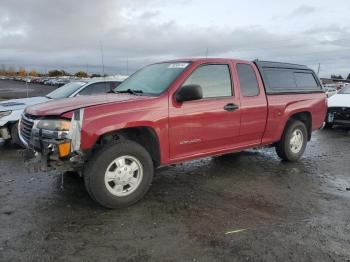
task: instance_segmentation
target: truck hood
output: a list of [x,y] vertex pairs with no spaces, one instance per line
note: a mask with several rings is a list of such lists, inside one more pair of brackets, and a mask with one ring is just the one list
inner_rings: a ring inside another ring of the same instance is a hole
[[328,107],[350,107],[350,94],[336,94],[332,96],[328,99]]
[[80,96],[76,97],[57,100],[53,100],[49,102],[43,104],[31,106],[26,108],[25,112],[28,114],[38,116],[58,116],[71,111],[78,109],[83,108],[105,104],[114,103],[118,103],[134,101],[139,100],[151,99],[153,97],[143,96],[138,96],[126,94],[99,94],[101,95],[84,96]]
[[0,112],[3,111],[11,111],[22,110],[28,106],[42,103],[52,100],[46,97],[29,97],[31,98],[15,99],[3,101],[0,102]]

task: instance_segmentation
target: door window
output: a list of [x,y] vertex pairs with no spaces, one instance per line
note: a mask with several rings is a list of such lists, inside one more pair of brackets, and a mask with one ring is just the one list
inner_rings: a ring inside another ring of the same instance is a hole
[[237,70],[240,84],[240,88],[243,96],[247,97],[258,96],[259,94],[259,87],[257,82],[256,75],[254,71],[250,65],[246,64],[237,64]]
[[232,96],[232,90],[230,73],[228,65],[204,65],[195,70],[188,78],[183,85],[201,85],[203,92],[203,98],[223,97]]

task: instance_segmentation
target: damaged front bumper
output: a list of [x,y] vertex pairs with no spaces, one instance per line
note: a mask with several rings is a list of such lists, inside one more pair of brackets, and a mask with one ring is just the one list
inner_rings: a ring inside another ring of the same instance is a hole
[[[25,150],[23,154],[28,168],[35,171],[50,171],[54,170],[62,172],[73,171],[78,171],[82,169],[85,160],[84,153],[80,148],[81,136],[81,130],[84,110],[80,109],[75,111],[69,125],[69,130],[63,131],[56,131],[45,129],[40,126],[45,125],[50,126],[50,119],[44,119],[44,122],[39,122],[43,119],[39,119],[34,122],[31,132],[30,140],[28,142],[28,149]],[[52,119],[53,123],[57,124],[58,119]],[[64,120],[66,125],[68,123]]]
[[56,171],[62,172],[75,171],[80,171],[84,164],[84,153],[80,151],[70,152],[71,144],[71,140],[67,139],[63,140],[45,139],[34,139],[33,147],[34,149],[31,148],[25,149],[23,155],[25,159],[26,165],[30,170],[35,172]]

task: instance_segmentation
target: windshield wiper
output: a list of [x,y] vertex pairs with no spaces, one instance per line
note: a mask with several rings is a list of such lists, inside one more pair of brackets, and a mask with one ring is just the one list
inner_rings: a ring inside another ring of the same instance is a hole
[[143,91],[141,90],[127,89],[128,90],[124,90],[118,91],[117,89],[116,93],[128,93],[134,95],[138,95],[143,93]]

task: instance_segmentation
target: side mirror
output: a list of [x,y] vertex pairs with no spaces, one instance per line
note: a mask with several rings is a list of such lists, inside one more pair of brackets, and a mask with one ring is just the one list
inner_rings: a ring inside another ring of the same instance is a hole
[[181,103],[182,102],[195,100],[199,100],[203,98],[203,94],[202,89],[200,85],[186,85],[184,86],[183,86],[176,92],[175,97],[176,101]]

